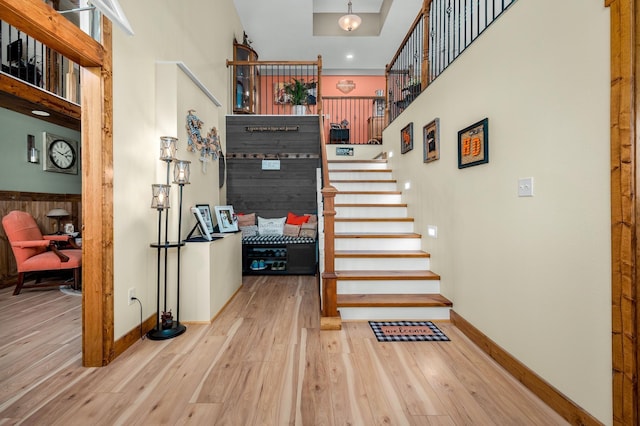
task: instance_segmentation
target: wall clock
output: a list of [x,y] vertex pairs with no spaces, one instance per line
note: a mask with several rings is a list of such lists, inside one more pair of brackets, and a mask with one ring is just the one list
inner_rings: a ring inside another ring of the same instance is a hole
[[50,133],[44,132],[44,149],[45,157],[43,163],[44,171],[72,174],[78,174],[78,167],[80,160],[77,141]]

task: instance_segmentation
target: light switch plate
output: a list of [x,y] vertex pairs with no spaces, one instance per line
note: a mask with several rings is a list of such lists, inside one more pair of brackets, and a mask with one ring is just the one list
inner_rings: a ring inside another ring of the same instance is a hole
[[533,189],[534,191],[533,184],[533,177],[529,177],[527,178],[522,178],[518,180],[518,196],[521,197],[532,197],[534,194]]

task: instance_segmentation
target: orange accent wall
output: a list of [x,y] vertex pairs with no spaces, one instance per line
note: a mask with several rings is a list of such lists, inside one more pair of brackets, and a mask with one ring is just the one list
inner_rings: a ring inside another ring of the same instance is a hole
[[[385,90],[385,76],[341,75],[331,75],[329,76],[322,76],[321,87],[322,96],[342,97],[365,96],[375,96],[377,90]],[[287,104],[277,104],[274,99],[274,84],[282,82],[291,82],[292,76],[269,75],[260,77],[259,92],[259,114],[291,114],[291,106]],[[350,143],[367,143],[367,133],[368,119],[371,115],[368,110],[363,116],[359,111],[345,113],[338,117],[330,117],[325,123],[325,134],[329,134],[330,122],[339,122],[345,119],[349,122],[349,127],[351,136]],[[355,89],[346,94],[340,91],[336,86],[340,80],[352,80],[355,84]],[[307,107],[307,114],[317,114],[317,105],[311,105]],[[307,82],[313,80],[310,76],[297,76],[295,77]]]

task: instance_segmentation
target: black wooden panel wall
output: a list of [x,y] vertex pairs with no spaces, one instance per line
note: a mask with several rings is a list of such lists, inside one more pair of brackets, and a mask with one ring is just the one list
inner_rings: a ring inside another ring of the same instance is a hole
[[[226,129],[227,141],[227,200],[236,212],[248,213],[257,212],[260,216],[269,218],[286,216],[289,211],[300,214],[317,212],[316,177],[316,170],[320,165],[320,145],[318,116],[269,116],[235,115],[227,117]],[[280,159],[280,170],[262,170],[262,159]]]

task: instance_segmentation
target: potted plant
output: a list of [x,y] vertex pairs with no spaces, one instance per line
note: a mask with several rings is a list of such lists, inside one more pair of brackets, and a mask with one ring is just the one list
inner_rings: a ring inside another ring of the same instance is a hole
[[294,115],[304,115],[308,96],[309,92],[309,84],[305,83],[304,81],[293,78],[293,82],[287,84],[284,88],[285,92],[288,97],[289,103],[291,103],[293,107],[292,110]]

